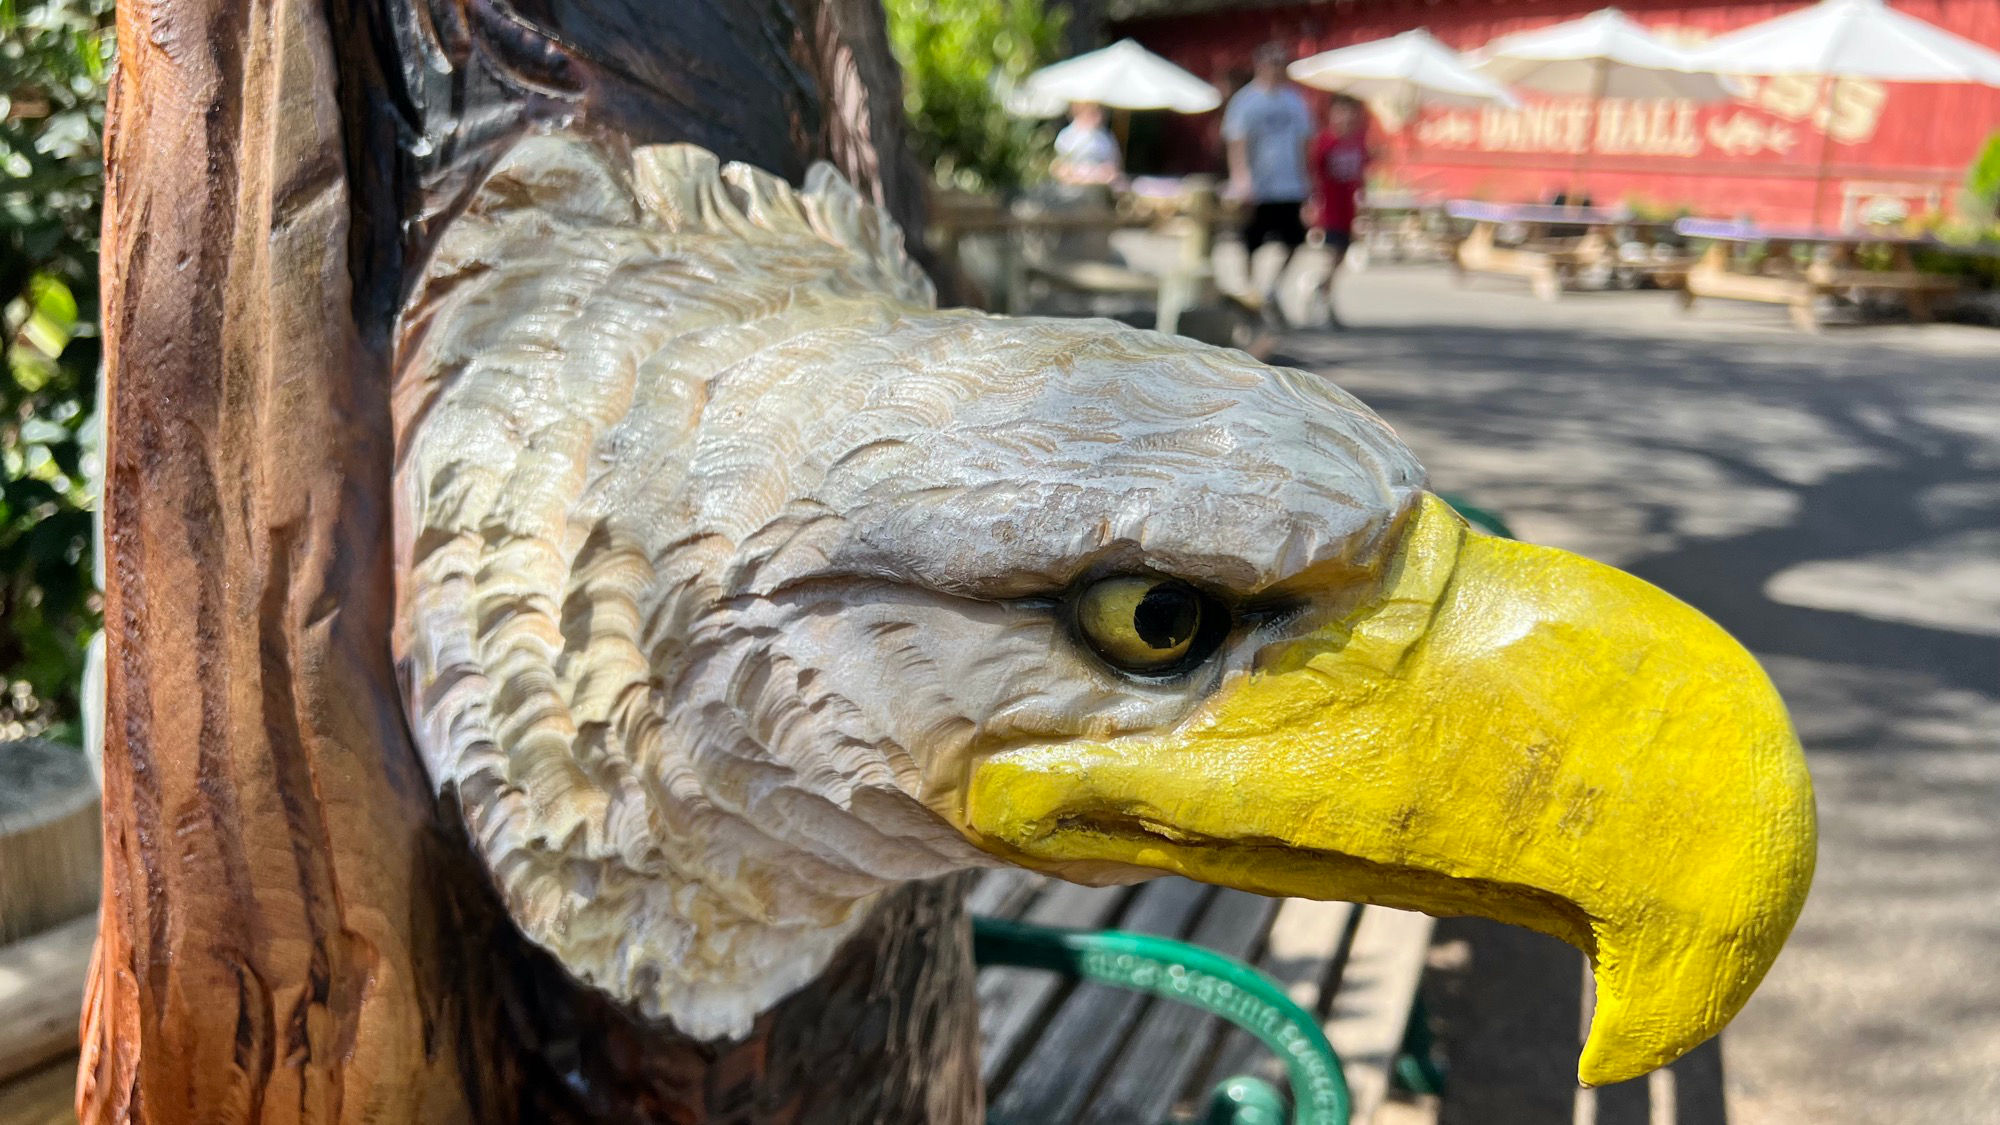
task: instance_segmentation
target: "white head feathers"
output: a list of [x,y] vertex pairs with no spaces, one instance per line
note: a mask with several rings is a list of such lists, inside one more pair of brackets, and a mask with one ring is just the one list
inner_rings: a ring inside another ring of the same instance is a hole
[[1243,355],[1100,321],[1012,320],[932,308],[933,293],[890,222],[824,165],[800,189],[688,146],[644,148],[621,160],[575,137],[537,136],[519,141],[444,234],[401,320],[397,360],[399,624],[395,640],[414,731],[435,784],[453,789],[516,922],[583,979],[699,1038],[743,1034],[757,1013],[813,977],[888,886],[990,862],[929,810],[952,802],[971,756],[1006,741],[1150,729],[1184,718],[1202,687],[1121,682],[1073,653],[1043,603],[1091,568],[1131,564],[1249,593],[1319,563],[1371,566],[1423,476],[1410,454],[1372,413],[1312,375],[1264,367]]

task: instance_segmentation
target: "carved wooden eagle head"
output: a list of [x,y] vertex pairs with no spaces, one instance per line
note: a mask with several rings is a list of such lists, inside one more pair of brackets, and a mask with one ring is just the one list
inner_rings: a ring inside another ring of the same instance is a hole
[[436,786],[454,795],[517,924],[581,979],[695,1037],[730,1037],[818,972],[891,886],[1007,862],[1097,883],[1171,872],[1257,891],[1486,915],[1561,936],[1594,958],[1600,1001],[1579,1071],[1589,1083],[1623,1079],[1670,1060],[1720,1029],[1764,975],[1802,906],[1815,857],[1811,787],[1783,706],[1753,659],[1713,624],[1655,588],[1578,556],[1476,534],[1426,489],[1423,469],[1383,421],[1317,376],[1109,321],[1002,318],[938,308],[889,221],[825,166],[799,188],[685,145],[616,153],[570,135],[519,140],[442,235],[401,320],[397,359],[399,623],[395,644],[417,740]]

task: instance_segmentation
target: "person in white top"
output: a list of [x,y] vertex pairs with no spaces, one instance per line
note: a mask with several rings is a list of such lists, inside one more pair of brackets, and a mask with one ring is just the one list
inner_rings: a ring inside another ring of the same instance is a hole
[[1084,101],[1071,106],[1071,122],[1060,131],[1055,141],[1056,158],[1051,170],[1058,182],[1077,185],[1108,184],[1116,182],[1122,175],[1122,161],[1118,143],[1107,127],[1102,106]]

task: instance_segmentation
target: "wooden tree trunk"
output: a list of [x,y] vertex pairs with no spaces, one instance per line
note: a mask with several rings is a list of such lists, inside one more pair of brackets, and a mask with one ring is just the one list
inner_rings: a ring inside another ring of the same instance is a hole
[[920,183],[901,143],[898,83],[874,0],[130,0],[119,7],[120,70],[112,93],[103,253],[109,399],[106,507],[108,677],[103,913],[86,1006],[79,1106],[85,1122],[810,1121],[867,1113],[879,1120],[963,1116],[977,1091],[921,1087],[914,1067],[977,1073],[964,1023],[966,956],[951,888],[913,887],[791,1012],[829,1005],[852,1021],[827,1027],[846,1052],[871,1028],[904,1073],[826,1075],[850,1091],[778,1106],[758,1101],[759,1077],[811,1068],[816,1047],[787,1040],[782,1010],[739,1047],[694,1044],[626,1019],[517,938],[460,837],[455,811],[439,809],[407,737],[387,649],[391,603],[387,339],[407,270],[499,145],[522,129],[559,121],[637,142],[684,138],[795,178],[812,158],[830,158],[916,231]]

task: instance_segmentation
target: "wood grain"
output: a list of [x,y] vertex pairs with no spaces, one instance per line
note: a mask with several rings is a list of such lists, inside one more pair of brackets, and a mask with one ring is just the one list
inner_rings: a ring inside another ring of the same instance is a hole
[[[829,156],[918,230],[916,178],[905,154],[879,10],[866,0],[500,3],[489,0],[136,0],[119,8],[120,67],[112,92],[103,257],[107,358],[105,886],[98,946],[86,1000],[78,1107],[85,1122],[954,1121],[976,1116],[970,978],[956,887],[917,887],[888,906],[827,977],[740,1044],[693,1044],[625,1018],[518,939],[464,846],[454,809],[439,810],[407,740],[389,661],[387,332],[410,266],[498,142],[540,122],[565,121],[630,140],[691,139],[788,174]],[[840,1096],[794,1097],[815,1072]],[[883,1049],[856,1057],[864,1033]]]
[[[1145,994],[1091,981],[1079,982],[1029,1048],[1028,1053],[1002,1091],[996,1093],[989,1120],[1007,1125],[1029,1125],[1074,1121],[1094,1092],[1100,1075],[1111,1062],[1150,999]],[[1181,938],[1190,928],[1215,889],[1178,878],[1162,878],[1142,884],[1117,922],[1119,930]]]
[[351,198],[342,163],[337,66],[318,4],[273,2],[128,4],[119,10],[120,69],[113,94],[103,255],[108,359],[106,880],[98,966],[89,997],[81,1094],[85,1121],[468,1120],[468,1051],[456,962],[429,945],[440,930],[432,800],[402,731],[381,638],[387,617],[387,421],[378,356],[363,345],[352,316],[347,256]]
[[[1003,1085],[1034,1045],[1034,1037],[1057,1002],[1069,993],[1064,980],[1044,970],[1006,966],[982,970],[978,983],[982,1049],[982,1074],[989,1087]],[[1020,912],[1003,916],[1020,917],[1033,924],[1099,930],[1109,925],[1135,892],[1125,888],[1094,888],[1038,876],[1046,881],[1042,893]]]
[[1364,909],[1340,976],[1334,1006],[1325,1023],[1326,1034],[1341,1059],[1353,1099],[1353,1120],[1368,1123],[1386,1098],[1428,952],[1435,919],[1417,912],[1372,907]]
[[[1168,1120],[1188,1078],[1211,1050],[1221,1031],[1231,1026],[1198,1007],[1153,998],[1141,1022],[1097,1084],[1096,1094],[1079,1119],[1080,1125],[1145,1125]],[[1280,901],[1231,889],[1215,890],[1187,941],[1241,961],[1250,958],[1267,933]],[[1208,1090],[1193,1091],[1198,1098],[1207,1095]]]

